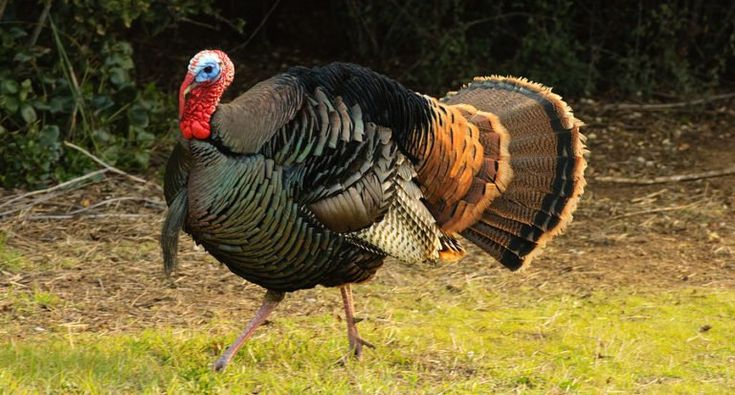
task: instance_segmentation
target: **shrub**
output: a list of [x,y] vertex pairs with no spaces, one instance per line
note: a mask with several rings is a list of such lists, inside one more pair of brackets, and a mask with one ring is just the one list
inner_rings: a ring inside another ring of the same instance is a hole
[[150,40],[189,16],[202,14],[219,16],[210,0],[179,0],[171,2],[117,1],[68,0],[53,2],[49,15],[41,20],[47,27],[36,34],[36,24],[26,22],[43,7],[31,7],[27,4],[11,4],[4,17],[16,23],[0,24],[0,59],[4,60],[0,72],[0,142],[0,186],[9,187],[20,185],[35,187],[78,174],[93,166],[90,161],[75,151],[65,149],[63,141],[68,140],[85,147],[109,163],[137,171],[147,168],[151,150],[158,135],[166,135],[175,125],[176,110],[173,95],[163,91],[152,82],[144,83],[142,78],[137,78],[131,40]]

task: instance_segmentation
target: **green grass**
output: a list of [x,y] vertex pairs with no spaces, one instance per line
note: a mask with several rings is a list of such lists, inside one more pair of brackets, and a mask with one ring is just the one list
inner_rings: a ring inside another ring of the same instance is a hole
[[23,292],[10,288],[4,293],[0,293],[3,297],[13,309],[21,313],[28,314],[33,314],[37,313],[39,309],[45,309],[49,310],[55,307],[61,303],[60,297],[50,292],[44,291],[38,288],[32,288],[27,292]]
[[9,248],[6,244],[7,236],[4,232],[0,231],[0,271],[5,271],[13,273],[17,272],[29,265],[28,261],[23,256],[23,255],[13,249]]
[[377,284],[357,291],[358,310],[369,318],[358,325],[363,336],[378,346],[377,350],[367,350],[363,362],[336,363],[346,350],[343,324],[327,313],[310,316],[275,315],[273,324],[260,329],[225,372],[217,375],[210,370],[211,362],[235,335],[237,322],[214,322],[200,328],[178,329],[164,327],[125,334],[80,334],[52,333],[14,341],[0,340],[0,392],[47,392],[240,393],[254,391],[270,393],[392,393],[564,392],[632,391],[662,393],[733,393],[735,382],[735,290],[685,289],[635,294],[627,291],[586,296],[553,295],[530,291],[524,294],[491,292],[472,285],[456,293],[443,290],[434,297],[418,297],[412,293],[385,294]]

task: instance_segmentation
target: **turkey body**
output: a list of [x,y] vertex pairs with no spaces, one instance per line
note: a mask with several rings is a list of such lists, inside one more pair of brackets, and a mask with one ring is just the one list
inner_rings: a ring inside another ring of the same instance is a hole
[[462,234],[512,270],[520,267],[568,223],[584,184],[584,148],[578,122],[561,99],[542,86],[517,79],[497,77],[477,80],[440,101],[409,90],[393,80],[356,65],[337,63],[314,69],[298,67],[256,85],[234,101],[219,105],[211,118],[211,135],[208,139],[180,141],[170,157],[165,177],[165,194],[170,208],[162,238],[167,269],[173,268],[177,235],[180,227],[234,273],[271,291],[288,292],[320,285],[335,286],[364,281],[372,277],[388,255],[413,264],[429,260],[455,260],[464,253],[455,235]]
[[543,246],[569,223],[584,186],[585,150],[578,120],[560,97],[541,85],[510,77],[480,78],[439,100],[410,91],[395,81],[360,66],[338,63],[312,69],[297,67],[260,83],[229,103],[219,104],[222,93],[234,78],[234,65],[222,51],[203,50],[191,60],[179,93],[179,123],[183,138],[174,148],[166,167],[164,189],[168,210],[161,237],[166,273],[175,267],[179,234],[182,229],[232,272],[267,289],[263,303],[242,332],[213,365],[222,371],[288,292],[319,286],[340,286],[350,350],[359,359],[363,346],[373,347],[358,335],[350,284],[371,279],[388,255],[415,265],[427,261],[456,261],[465,254],[457,236],[462,235],[513,271],[530,262]]
[[349,282],[358,282],[370,277],[381,263],[384,255],[356,247],[320,224],[304,205],[299,203],[298,172],[293,171],[260,154],[234,156],[225,154],[210,144],[196,141],[190,147],[193,163],[189,174],[187,231],[211,254],[236,274],[265,288],[278,291],[290,291],[322,285],[338,285]]

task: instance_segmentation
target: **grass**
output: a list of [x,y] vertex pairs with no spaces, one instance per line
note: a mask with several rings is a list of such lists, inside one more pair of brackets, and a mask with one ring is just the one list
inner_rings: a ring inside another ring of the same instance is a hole
[[261,329],[223,374],[214,374],[209,365],[235,335],[240,322],[211,322],[201,327],[188,329],[159,327],[131,333],[74,333],[54,332],[0,342],[0,392],[47,392],[238,393],[257,391],[281,393],[390,393],[566,392],[633,391],[687,393],[730,393],[735,390],[735,291],[695,288],[643,293],[621,290],[614,293],[576,296],[529,291],[525,293],[493,291],[471,284],[460,290],[439,290],[434,297],[418,297],[409,290],[390,294],[378,284],[357,289],[358,310],[368,318],[359,325],[362,335],[379,347],[367,352],[362,362],[337,363],[347,349],[343,325],[328,312],[310,316],[275,315],[273,323]]
[[44,291],[38,288],[33,288],[26,292],[22,292],[11,289],[3,294],[4,299],[9,302],[13,309],[21,313],[30,314],[37,313],[39,309],[52,309],[61,303],[60,297],[50,292]]
[[23,255],[13,249],[9,248],[6,244],[7,236],[4,232],[0,231],[0,271],[16,272],[22,269],[28,265],[28,263]]

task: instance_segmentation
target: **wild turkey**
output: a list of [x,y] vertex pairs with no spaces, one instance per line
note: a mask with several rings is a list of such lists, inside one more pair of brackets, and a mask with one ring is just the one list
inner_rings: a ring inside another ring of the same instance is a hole
[[342,289],[350,349],[358,358],[365,342],[358,336],[354,321],[350,284],[371,279],[388,255],[409,263],[457,260],[465,254],[456,236],[463,235],[512,271],[528,264],[541,248],[568,224],[584,187],[583,137],[569,107],[549,89],[523,79],[504,77],[475,78],[471,83],[439,100],[410,91],[395,81],[358,65],[338,63],[316,68],[296,67],[259,83],[230,103],[219,104],[221,95],[234,79],[234,66],[225,53],[206,49],[192,58],[179,93],[180,128],[184,139],[176,144],[165,170],[165,196],[169,207],[161,238],[166,273],[174,269],[180,228],[236,274],[267,289],[262,306],[240,336],[215,363],[215,369],[222,369],[287,293],[320,285]]

